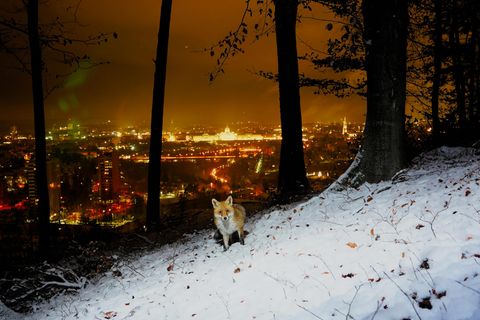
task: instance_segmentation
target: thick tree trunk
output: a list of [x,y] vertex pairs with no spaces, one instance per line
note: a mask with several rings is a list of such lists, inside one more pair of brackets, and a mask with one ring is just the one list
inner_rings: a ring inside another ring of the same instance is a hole
[[162,138],[165,88],[167,66],[168,44],[172,4],[172,0],[162,0],[161,12],[156,55],[152,105],[151,126],[150,147],[148,171],[148,197],[147,202],[146,225],[148,231],[157,230],[160,222],[160,190]]
[[303,194],[310,189],[306,176],[302,136],[302,123],[299,88],[298,61],[296,43],[296,25],[298,0],[275,0],[275,19],[279,85],[280,109],[282,136],[278,182],[278,191],[283,199],[287,199],[292,196]]
[[44,256],[48,254],[50,242],[49,235],[49,220],[50,214],[46,165],[46,150],[45,127],[44,101],[43,90],[42,67],[42,54],[38,29],[39,21],[38,0],[29,0],[27,6],[29,40],[31,63],[32,90],[33,96],[34,120],[35,142],[35,177],[38,196],[38,208],[37,206],[39,229],[39,247],[40,253]]
[[408,15],[407,0],[363,0],[364,32],[366,52],[367,92],[367,110],[366,123],[362,145],[360,152],[360,172],[362,176],[361,180],[369,182],[376,182],[388,179],[405,166],[405,110],[406,88],[406,56]]
[[432,134],[434,143],[436,146],[439,142],[440,127],[439,114],[439,97],[441,77],[442,59],[441,53],[442,43],[442,0],[434,0],[435,18],[434,43],[433,60],[434,68],[433,72],[432,87],[431,108],[432,114]]

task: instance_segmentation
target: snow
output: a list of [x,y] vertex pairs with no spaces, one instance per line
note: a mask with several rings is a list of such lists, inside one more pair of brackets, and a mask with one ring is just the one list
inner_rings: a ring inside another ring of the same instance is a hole
[[213,230],[190,235],[181,242],[165,246],[133,261],[119,261],[111,273],[88,285],[76,295],[60,295],[36,307],[35,311],[24,319],[298,319],[471,319],[480,319],[480,192],[480,156],[472,149],[442,147],[415,160],[412,167],[397,174],[392,181],[363,185],[357,189],[338,191],[330,189],[306,202],[270,212],[258,218],[250,218],[245,228],[250,232],[243,245],[233,244],[227,252],[212,239]]

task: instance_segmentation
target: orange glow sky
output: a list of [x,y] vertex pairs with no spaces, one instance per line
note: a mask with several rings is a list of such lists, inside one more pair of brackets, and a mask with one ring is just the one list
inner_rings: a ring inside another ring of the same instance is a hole
[[[252,38],[245,47],[246,53],[228,61],[225,68],[226,74],[221,76],[211,85],[208,81],[208,74],[215,68],[215,59],[201,50],[222,38],[239,23],[244,7],[244,0],[215,0],[209,1],[187,0],[174,0],[169,50],[165,117],[163,121],[167,130],[172,122],[176,127],[197,124],[211,124],[224,125],[237,121],[249,120],[270,123],[279,123],[279,109],[277,84],[254,75],[252,71],[276,71],[275,34],[254,43]],[[87,48],[91,57],[109,60],[109,64],[92,69],[79,76],[83,81],[55,91],[46,101],[46,116],[48,125],[72,118],[82,123],[109,119],[121,125],[149,123],[150,115],[155,51],[161,1],[146,0],[138,1],[112,0],[82,0],[78,16],[82,26],[75,29],[82,34],[92,34],[96,32],[118,32],[119,38],[100,46]],[[338,121],[345,116],[352,121],[364,121],[365,101],[359,98],[344,99],[315,95],[311,89],[302,89],[301,94],[303,122],[321,121],[325,122]],[[32,117],[29,78],[13,70],[3,70],[0,81],[0,105],[3,111],[2,121],[11,120],[12,124]],[[331,34],[325,30],[325,23],[305,19],[298,25],[298,36],[310,45],[320,50],[325,50],[326,41]],[[41,10],[52,10],[64,1],[50,0],[49,9],[41,6]],[[312,13],[302,13],[319,17],[329,17],[322,9],[317,9]],[[304,44],[298,42],[299,55],[310,51]],[[310,72],[309,66],[300,64],[301,71]],[[247,20],[255,24],[257,18]]]

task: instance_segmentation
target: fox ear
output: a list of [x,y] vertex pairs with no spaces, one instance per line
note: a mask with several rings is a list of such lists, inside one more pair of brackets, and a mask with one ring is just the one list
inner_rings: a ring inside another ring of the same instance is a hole
[[219,201],[215,200],[217,199],[212,198],[212,204],[215,209],[219,204]]
[[226,199],[227,206],[228,205],[230,205],[230,207],[233,203],[233,199],[231,195]]

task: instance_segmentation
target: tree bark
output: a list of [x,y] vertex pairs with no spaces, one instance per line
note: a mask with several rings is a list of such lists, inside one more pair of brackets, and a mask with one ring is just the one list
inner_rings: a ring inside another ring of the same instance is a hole
[[297,50],[296,45],[296,28],[298,0],[275,0],[275,23],[278,64],[279,95],[280,103],[280,111],[282,134],[278,182],[278,191],[282,199],[286,200],[290,197],[303,194],[310,189],[309,183],[306,177],[302,136],[302,123],[300,99]]
[[50,243],[49,231],[50,214],[46,165],[46,148],[43,86],[42,69],[43,67],[42,54],[38,28],[39,24],[39,9],[38,0],[29,0],[27,6],[29,47],[30,47],[31,68],[32,90],[33,99],[34,119],[35,145],[35,173],[36,185],[38,196],[38,205],[37,210],[38,214],[39,234],[39,251],[42,256],[48,255]]
[[405,166],[406,162],[405,151],[405,110],[406,88],[406,60],[408,13],[407,0],[364,0],[362,6],[364,21],[364,37],[366,48],[367,98],[367,112],[364,136],[361,149],[359,169],[362,176],[361,180],[373,183],[388,179]]
[[432,89],[431,105],[432,117],[432,134],[434,143],[436,146],[439,142],[440,127],[439,112],[439,97],[441,77],[442,59],[441,53],[442,47],[442,0],[434,0],[435,20],[434,41],[433,62],[434,68],[433,72]]
[[160,219],[160,188],[161,166],[162,138],[165,88],[167,65],[168,43],[172,5],[172,0],[163,0],[161,7],[160,23],[159,27],[154,79],[152,108],[151,121],[150,152],[149,154],[148,177],[148,192],[146,222],[146,226],[148,231],[158,230]]

